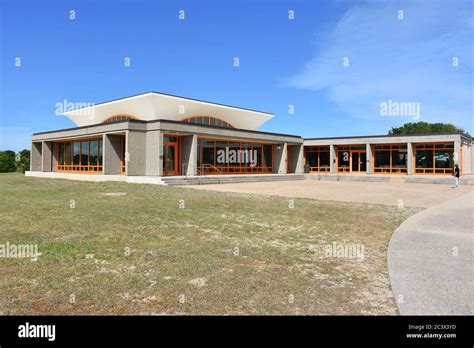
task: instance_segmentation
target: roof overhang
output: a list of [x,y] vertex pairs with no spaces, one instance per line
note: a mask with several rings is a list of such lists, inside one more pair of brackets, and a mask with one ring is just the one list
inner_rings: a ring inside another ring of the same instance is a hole
[[180,121],[188,117],[195,116],[211,116],[224,120],[237,128],[251,130],[256,130],[263,124],[275,116],[269,113],[246,109],[220,104],[153,92],[147,93],[112,101],[64,112],[63,114],[69,118],[79,127],[102,123],[108,118],[115,115],[128,115],[144,121],[149,121],[163,119],[176,121]]

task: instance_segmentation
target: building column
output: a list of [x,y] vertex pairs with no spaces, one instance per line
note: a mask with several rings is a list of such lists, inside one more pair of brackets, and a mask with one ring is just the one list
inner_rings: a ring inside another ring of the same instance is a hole
[[52,152],[52,142],[47,141],[43,141],[42,144],[42,171],[45,172],[51,172],[52,170],[52,163],[53,159]]
[[414,164],[414,157],[413,146],[411,142],[407,143],[407,174],[410,175],[414,175],[415,171]]
[[108,175],[119,175],[120,173],[121,159],[120,161],[121,143],[121,136],[112,134],[104,134],[103,137],[103,174]]
[[146,175],[151,175],[155,176],[162,175],[163,167],[162,161],[163,159],[162,155],[163,141],[163,132],[159,131],[151,131],[146,133]]
[[304,160],[303,145],[290,145],[289,150],[290,148],[290,172],[292,173],[299,174],[303,174],[304,172]]
[[373,161],[373,157],[372,148],[371,144],[367,143],[366,146],[366,174],[371,175],[372,175]]
[[330,173],[332,174],[336,174],[337,172],[337,160],[336,149],[335,145],[330,145]]
[[458,164],[461,170],[461,142],[459,141],[454,141],[454,164]]
[[286,174],[287,172],[287,143],[283,143],[281,144],[277,144],[273,146],[274,150],[273,169],[273,173],[278,174]]
[[139,176],[146,175],[146,132],[129,130],[126,135],[126,144],[125,157],[129,161],[126,161],[126,174]]
[[33,171],[42,171],[42,142],[32,142],[32,145],[30,155],[30,170]]
[[192,176],[197,174],[197,154],[198,148],[197,139],[197,135],[190,135],[186,136],[181,136],[181,156],[182,160],[181,167],[182,175]]

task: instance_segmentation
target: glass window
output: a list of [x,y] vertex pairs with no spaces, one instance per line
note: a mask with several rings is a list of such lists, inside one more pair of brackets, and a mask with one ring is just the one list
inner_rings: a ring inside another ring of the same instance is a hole
[[263,151],[262,166],[268,167],[272,167],[272,160],[273,150],[273,146],[268,144],[264,144],[263,147]]
[[65,164],[70,165],[72,164],[72,144],[71,142],[67,142],[65,145]]
[[94,141],[90,141],[90,165],[97,165],[98,163],[98,141],[96,140]]
[[416,153],[416,167],[419,168],[433,168],[433,151],[431,150],[417,150]]
[[215,166],[218,167],[223,166],[227,166],[227,161],[228,163],[226,149],[228,145],[228,141],[217,141],[215,142],[216,148],[216,162]]
[[79,165],[80,163],[81,147],[81,143],[79,142],[73,142],[73,164],[75,165]]
[[64,165],[64,152],[65,144],[63,143],[59,143],[59,157],[58,161],[60,165]]
[[240,154],[241,156],[240,149],[240,143],[238,142],[230,142],[228,143],[229,151],[229,166],[240,167]]
[[211,126],[215,126],[216,120],[214,118],[210,118],[210,124]]
[[407,151],[399,150],[396,150],[392,151],[392,167],[395,168],[406,168],[407,166]]
[[318,153],[316,152],[311,151],[306,153],[306,164],[310,165],[312,167],[317,167],[318,165]]
[[329,151],[324,151],[319,153],[319,166],[322,167],[326,167],[330,165],[330,156]]
[[242,149],[241,156],[241,166],[244,167],[250,167],[250,155],[252,148],[252,144],[248,143],[241,143],[241,151]]
[[[224,173],[237,173],[272,172],[273,145],[268,144],[250,143],[242,143],[237,141],[229,142],[226,140],[214,140],[198,139],[198,160],[199,166],[203,167],[203,165],[208,164],[218,167]],[[206,169],[202,168],[205,172],[213,172],[211,168],[207,167]],[[268,167],[264,169],[261,166]]]
[[350,155],[349,151],[339,151],[338,154],[338,166],[341,167],[348,167],[349,165]]
[[390,166],[390,151],[384,150],[382,151],[377,151],[374,153],[375,159],[375,167],[385,168],[389,168]]
[[261,166],[262,160],[262,145],[260,144],[252,144],[252,150],[250,158],[251,166],[255,167],[257,166]]
[[452,155],[452,151],[448,150],[436,150],[435,155],[435,160],[436,168],[452,168],[454,165]]
[[201,140],[201,148],[202,158],[201,165],[204,164],[210,164],[214,165],[214,158],[215,160],[214,153],[214,141],[206,140]]
[[102,145],[103,141],[101,140],[99,140],[98,143],[98,150],[99,156],[98,165],[102,165],[103,153],[103,143]]
[[88,165],[89,149],[89,143],[88,141],[84,141],[82,142],[81,151],[81,165],[85,165],[86,166]]

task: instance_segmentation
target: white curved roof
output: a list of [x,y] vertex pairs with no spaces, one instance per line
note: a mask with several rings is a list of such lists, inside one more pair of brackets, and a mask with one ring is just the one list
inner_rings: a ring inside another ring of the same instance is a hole
[[129,115],[141,120],[148,121],[162,119],[180,121],[188,117],[197,116],[212,116],[228,122],[236,128],[251,130],[256,130],[264,123],[274,117],[274,115],[267,113],[225,105],[153,92],[142,94],[65,112],[63,114],[71,119],[78,126],[86,126],[101,123],[113,115]]

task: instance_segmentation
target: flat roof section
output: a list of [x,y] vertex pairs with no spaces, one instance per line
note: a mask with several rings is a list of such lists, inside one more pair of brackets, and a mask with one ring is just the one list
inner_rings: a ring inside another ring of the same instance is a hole
[[392,135],[388,134],[382,135],[374,135],[352,136],[348,136],[330,137],[308,138],[304,138],[304,140],[321,140],[342,139],[353,139],[368,138],[389,137],[407,137],[428,136],[455,135],[459,135],[467,139],[468,137],[460,133],[434,133],[428,134],[424,133],[426,134],[414,134]]
[[377,135],[357,136],[347,137],[349,136],[337,137],[305,138],[304,139],[304,145],[308,146],[329,145],[348,145],[355,144],[353,145],[368,144],[408,143],[425,142],[443,142],[460,141],[468,145],[472,140],[459,133],[438,133],[436,134],[418,134],[396,135]]
[[63,129],[41,132],[34,133],[31,135],[35,136],[67,131],[72,131],[89,128],[113,126],[118,124],[131,123],[146,124],[150,124],[159,122],[164,123],[177,124],[186,127],[197,127],[214,129],[230,131],[243,132],[247,133],[278,136],[295,138],[301,140],[302,140],[302,136],[288,134],[258,131],[243,129],[222,127],[209,125],[191,123],[187,123],[179,121],[175,121],[163,119],[148,121],[132,120],[116,122],[108,124],[96,124],[88,126],[75,127]]

